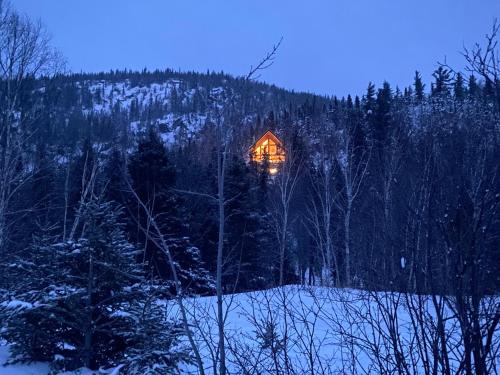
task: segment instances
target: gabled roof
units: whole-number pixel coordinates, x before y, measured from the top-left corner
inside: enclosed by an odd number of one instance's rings
[[[269,138],[273,141],[278,145],[282,147],[283,145],[282,141],[275,135],[269,130],[265,133],[265,134],[256,141],[252,147],[256,146],[257,145],[262,141],[268,138]]]

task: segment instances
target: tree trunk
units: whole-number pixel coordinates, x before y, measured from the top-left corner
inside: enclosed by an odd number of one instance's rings
[[[346,271],[345,280],[345,286],[351,286],[351,269],[350,265],[351,261],[350,248],[350,221],[352,206],[352,201],[348,196],[348,201],[345,215],[344,220],[344,229],[345,233],[344,237],[345,255],[345,273]]]
[[[217,316],[219,340],[218,346],[219,352],[219,375],[226,375],[226,364],[225,347],[224,326],[223,298],[222,281],[222,270],[223,256],[224,234],[225,215],[224,200],[225,157],[226,157],[225,149],[222,154],[219,147],[217,158],[218,158],[218,198],[219,220],[219,227],[217,253],[216,278],[217,311]]]
[[[284,271],[286,244],[286,233],[287,229],[288,214],[287,210],[285,210],[283,220],[283,224],[281,232],[280,251],[280,258],[279,279],[279,285],[282,286],[284,285]]]
[[[90,369],[92,356],[91,357],[92,345],[92,329],[93,324],[92,317],[92,298],[93,276],[93,262],[92,255],[90,255],[89,262],[89,269],[87,289],[87,304],[86,308],[87,318],[85,334],[84,339],[83,358],[84,366]]]

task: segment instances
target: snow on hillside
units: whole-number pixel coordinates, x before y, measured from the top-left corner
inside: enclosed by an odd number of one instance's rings
[[[81,89],[85,87],[93,97],[91,108],[84,108],[88,111],[111,113],[114,106],[118,104],[123,109],[129,109],[134,101],[141,106],[146,104],[155,102],[168,107],[172,105],[172,101],[178,100],[180,104],[185,104],[192,99],[195,93],[194,89],[183,90],[181,87],[183,81],[176,79],[169,79],[160,83],[152,83],[145,85],[133,85],[127,78],[123,82],[111,83],[105,80],[77,82],[76,86]],[[221,86],[210,89],[210,95],[215,98],[219,98],[224,94],[224,90]]]
[[[166,145],[171,145],[175,143],[182,143],[194,137],[200,130],[207,120],[207,114],[194,111],[181,114],[176,111],[176,106],[186,106],[193,100],[196,90],[182,88],[183,81],[176,79],[170,79],[161,83],[153,83],[146,85],[134,85],[128,80],[116,83],[111,83],[106,80],[77,82],[76,86],[81,92],[84,88],[92,95],[91,106],[82,105],[82,112],[87,115],[91,113],[110,115],[114,109],[129,112],[136,110],[138,113],[148,107],[154,106],[157,110],[147,121],[135,120],[129,123],[131,131],[135,134],[144,132],[151,125],[156,127]],[[216,87],[209,90],[208,95],[218,101],[223,101],[224,90],[222,87]]]
[[[202,87],[190,88],[189,82],[178,79],[168,79],[164,82],[144,84],[134,84],[128,78],[121,82],[111,82],[104,80],[95,80],[76,82],[75,85],[80,94],[81,110],[84,115],[97,115],[112,116],[113,112],[119,111],[126,112],[130,117],[129,128],[133,134],[143,134],[151,127],[155,127],[167,147],[176,144],[184,144],[195,137],[200,131],[208,119],[214,104],[220,111],[226,102],[229,88],[219,87],[206,88]],[[210,109],[204,105],[202,110],[199,106],[200,97],[204,97],[203,101],[213,103]],[[255,119],[255,115],[247,115],[244,123],[252,123]]]

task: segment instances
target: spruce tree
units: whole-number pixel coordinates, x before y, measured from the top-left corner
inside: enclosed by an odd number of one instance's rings
[[[253,215],[256,215],[258,223],[257,236],[258,240],[255,246],[258,251],[257,258],[253,259],[259,266],[259,272],[263,272],[254,281],[253,286],[259,288],[263,285],[267,287],[275,285],[274,276],[278,271],[274,256],[276,251],[276,240],[273,225],[273,219],[270,210],[270,191],[271,177],[269,174],[269,162],[268,155],[264,153],[264,158],[262,163],[254,163],[250,164],[251,182],[251,189],[250,194],[253,210]]]
[[[121,151],[116,147],[114,147],[111,152],[106,162],[104,173],[105,175],[105,196],[107,201],[113,201],[123,206],[130,205],[131,198],[128,192],[128,187],[126,181],[126,162],[125,157]]]
[[[93,200],[83,205],[81,212],[79,238],[62,242],[41,238],[33,244],[31,260],[24,259],[25,282],[15,300],[3,305],[8,311],[8,317],[3,335],[11,344],[12,356],[15,360],[54,361],[63,368],[72,369],[84,366],[95,369],[102,365],[116,364],[127,345],[134,322],[123,312],[127,304],[136,300],[141,293],[139,285],[143,279],[134,259],[137,251],[126,240],[121,226],[117,221],[120,212],[110,204]]]
[[[464,83],[462,75],[459,72],[456,76],[455,81],[453,86],[454,88],[454,95],[457,100],[462,100],[465,96],[465,92]]]
[[[382,89],[379,89],[376,100],[376,109],[374,117],[372,133],[375,144],[378,147],[384,147],[390,128],[391,115],[392,93],[390,86],[388,82],[384,82]]]
[[[476,79],[474,75],[472,75],[469,77],[468,86],[468,92],[470,97],[475,97],[478,93],[478,87]]]
[[[123,215],[114,202],[100,202],[95,199],[83,205],[79,239],[58,242],[55,236],[43,235],[35,238],[29,257],[25,254],[18,261],[18,286],[0,306],[0,313],[4,328],[0,335],[11,344],[11,362],[22,361],[50,361],[54,371],[75,369],[84,366],[92,369],[121,365],[125,368],[128,374],[167,374],[175,370],[180,362],[190,362],[190,356],[179,340],[183,333],[178,323],[167,318],[163,305],[157,302],[158,287],[146,283],[141,269],[134,260],[138,252],[126,239],[119,218]]]
[[[370,82],[367,89],[367,92],[364,99],[364,108],[365,112],[367,115],[371,115],[374,110],[375,106],[375,88],[374,83]]]
[[[441,66],[436,70],[434,71],[433,76],[435,80],[432,92],[433,95],[445,95],[449,94],[449,88],[451,84],[451,75],[449,70],[444,68]]]
[[[264,239],[259,232],[260,228],[260,215],[258,211],[258,203],[255,195],[251,194],[252,182],[250,171],[241,158],[234,157],[231,161],[228,171],[225,194],[229,199],[227,207],[228,219],[226,228],[228,252],[231,256],[228,260],[227,272],[233,276],[228,278],[234,282],[237,281],[237,290],[254,290],[264,286],[265,274],[262,265],[262,252],[265,248],[263,241]]]
[[[132,187],[140,200],[145,204],[151,214],[155,219],[164,237],[178,269],[178,275],[182,283],[187,290],[197,293],[205,293],[211,290],[212,282],[201,261],[199,249],[192,244],[188,236],[188,229],[183,220],[184,212],[181,198],[173,189],[175,183],[176,173],[174,168],[170,163],[165,146],[154,131],[150,130],[147,136],[139,142],[137,151],[132,155],[129,165],[129,171]],[[150,276],[172,281],[171,268],[164,250],[155,243],[148,234],[148,230],[153,231],[148,221],[148,217],[136,201],[137,208],[129,210],[136,213],[135,222],[136,227],[131,229],[134,241],[143,249],[142,260],[148,271]]]
[[[120,362],[124,365],[122,369],[124,374],[137,375],[144,375],[175,374],[180,370],[178,368],[179,362],[188,363],[192,362],[191,354],[187,347],[182,345],[180,338],[184,331],[182,325],[177,322],[170,319],[165,312],[164,301],[159,301],[152,298],[147,298],[131,304],[127,311],[134,320],[135,323],[130,333],[130,340],[133,344],[128,346],[124,353],[124,357]]]
[[[421,74],[417,71],[415,71],[414,82],[415,93],[415,97],[418,101],[422,101],[424,98],[424,90],[425,86],[422,81]]]

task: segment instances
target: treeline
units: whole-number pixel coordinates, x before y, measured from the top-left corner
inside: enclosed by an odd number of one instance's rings
[[[418,72],[412,85],[401,92],[386,83],[377,90],[371,83],[363,97],[333,99],[322,107],[309,100],[296,108],[290,103],[247,120],[243,104],[233,105],[233,126],[225,196],[229,197],[226,242],[228,260],[225,279],[236,291],[275,286],[279,278],[271,270],[286,262],[289,282],[330,283],[370,288],[427,291],[436,288],[446,293],[456,279],[467,276],[471,265],[481,266],[480,285],[490,292],[498,290],[497,194],[498,144],[498,84],[478,82],[473,75],[468,80],[441,67],[436,70],[429,95]],[[38,135],[17,168],[30,169],[33,178],[18,188],[11,204],[13,213],[8,220],[15,224],[8,232],[13,254],[28,249],[34,234],[40,235],[40,216],[46,221],[43,227],[57,227],[64,238],[80,202],[87,172],[96,169],[95,194],[124,208],[123,219],[128,240],[145,251],[141,259],[157,270],[150,275],[165,277],[165,264],[151,264],[150,245],[141,230],[146,225],[129,190],[135,190],[144,202],[154,201],[154,214],[175,222],[176,231],[167,230],[173,237],[188,238],[199,250],[205,268],[214,271],[218,215],[216,205],[205,197],[216,195],[216,136],[212,109],[207,109],[207,121],[195,137],[167,144],[162,141],[162,128],[146,116],[154,105],[146,103],[142,107],[108,113],[91,113],[73,112],[80,120],[62,118],[57,105],[45,107],[39,121],[31,123],[27,133]],[[269,128],[284,138],[288,154],[287,161],[278,176],[270,178],[264,166],[248,163],[248,146]],[[131,114],[134,110],[144,127],[140,133],[130,133]],[[67,123],[46,136],[39,131],[48,123]],[[61,141],[75,128],[77,132],[74,143]],[[287,190],[287,208],[280,201],[283,190]],[[281,186],[285,179],[292,180],[293,186]]]

